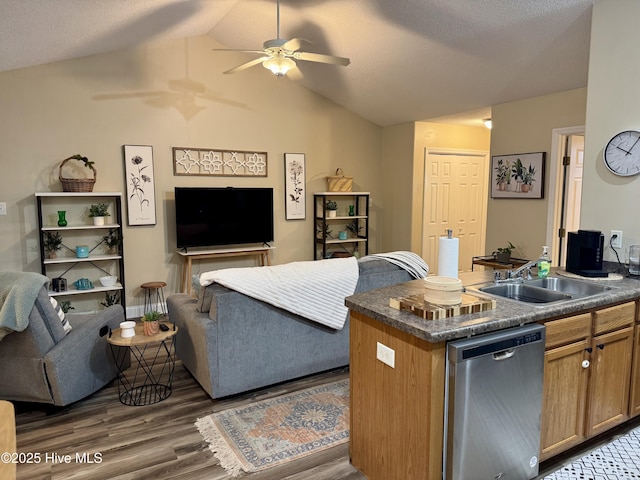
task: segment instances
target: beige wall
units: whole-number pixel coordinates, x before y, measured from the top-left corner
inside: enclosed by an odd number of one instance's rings
[[[547,218],[549,206],[548,197],[552,135],[553,129],[584,125],[587,89],[583,88],[492,106],[492,115],[493,127],[491,137],[491,156],[500,155],[537,152],[546,152],[545,198],[532,200],[508,199],[489,199],[488,207],[486,253],[489,254],[498,247],[505,246],[509,240],[517,247],[513,254],[522,258],[537,259],[547,241]]]
[[[640,199],[640,176],[619,177],[609,172],[603,164],[602,152],[608,141],[617,133],[624,130],[640,130],[640,90],[637,85],[640,74],[640,58],[637,47],[640,40],[640,31],[637,27],[637,20],[640,16],[640,3],[635,0],[603,0],[594,4],[592,25],[586,121],[585,154],[581,222],[581,228],[601,230],[605,235],[607,246],[611,229],[623,230],[623,249],[618,251],[623,262],[628,245],[640,244],[640,226],[638,211]],[[616,257],[610,247],[605,246],[605,259],[615,261]]]
[[[175,252],[173,186],[274,186],[276,248],[272,258],[274,263],[311,259],[313,238],[312,197],[307,200],[307,219],[303,221],[284,221],[283,160],[284,152],[305,152],[307,194],[326,190],[325,177],[341,167],[347,175],[354,175],[354,189],[371,191],[375,199],[380,197],[382,129],[289,80],[276,78],[260,66],[234,75],[222,75],[222,71],[247,57],[230,53],[222,60],[211,51],[219,45],[206,36],[153,44],[145,47],[0,73],[0,139],[1,151],[0,202],[7,202],[8,216],[0,216],[0,263],[5,270],[40,271],[34,191],[62,191],[57,178],[60,161],[77,152],[95,161],[98,177],[94,191],[123,191],[125,187],[123,171],[122,144],[153,145],[157,220],[156,226],[124,227],[128,305],[142,302],[138,286],[145,281],[160,280],[168,282],[167,294],[179,289],[180,261]],[[173,146],[268,151],[268,178],[213,178],[173,176],[170,150]],[[197,264],[195,272],[237,264],[247,265],[247,261]],[[374,252],[380,243],[380,230],[373,220],[371,248]]]

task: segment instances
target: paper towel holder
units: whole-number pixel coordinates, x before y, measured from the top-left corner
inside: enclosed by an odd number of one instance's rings
[[[452,237],[453,239],[453,230],[451,229],[447,229],[445,230],[446,232],[447,238],[451,239]]]

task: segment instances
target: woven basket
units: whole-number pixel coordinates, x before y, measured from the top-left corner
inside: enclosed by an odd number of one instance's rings
[[[335,192],[348,192],[352,191],[353,177],[351,176],[344,176],[342,169],[340,167],[336,171],[336,175],[326,177],[328,187],[328,191]]]
[[[75,179],[71,178],[66,178],[62,176],[62,167],[70,160],[82,160],[83,157],[79,155],[75,155],[63,160],[59,168],[59,179],[62,185],[64,192],[92,192],[97,176],[97,172],[91,164],[87,166],[93,171],[94,178]]]

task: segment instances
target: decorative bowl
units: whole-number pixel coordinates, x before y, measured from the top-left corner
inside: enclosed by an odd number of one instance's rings
[[[100,283],[105,287],[109,287],[115,285],[117,278],[116,276],[104,276],[99,278]]]

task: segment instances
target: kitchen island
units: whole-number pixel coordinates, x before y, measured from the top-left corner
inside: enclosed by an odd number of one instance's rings
[[[494,310],[437,320],[425,320],[409,312],[398,310],[389,306],[389,299],[423,293],[423,282],[419,280],[362,293],[347,298],[345,302],[351,311],[351,429],[350,450],[351,462],[371,480],[434,480],[442,477],[446,343],[451,340],[477,335],[536,322],[543,324],[562,318],[561,326],[570,318],[568,329],[586,331],[579,347],[596,338],[596,334],[609,334],[607,328],[619,327],[625,334],[625,340],[606,350],[628,357],[628,372],[632,371],[630,347],[639,342],[635,320],[635,302],[640,296],[640,282],[631,278],[606,282],[614,288],[599,295],[546,306],[540,306],[498,298]],[[579,443],[587,434],[561,435],[550,427],[549,440],[553,447],[548,449],[547,458],[555,452]],[[460,276],[465,286],[491,281],[491,272],[473,272]],[[377,359],[378,343],[393,350],[393,368]],[[559,336],[567,339],[558,343],[563,349],[574,344],[564,329],[550,336],[553,342]],[[597,422],[598,410],[593,406],[594,434],[611,425],[606,422]],[[628,419],[630,413],[615,416],[616,424]],[[632,385],[625,390],[627,397],[638,390],[637,386]],[[555,407],[556,399],[549,395],[544,402]],[[583,380],[575,389],[586,390],[587,382]],[[583,427],[583,422],[577,418],[574,429]],[[594,380],[588,390],[598,391]],[[621,407],[631,410],[628,401]],[[602,394],[603,402],[611,401]],[[602,410],[612,410],[609,404]],[[583,410],[586,401],[580,400]]]

